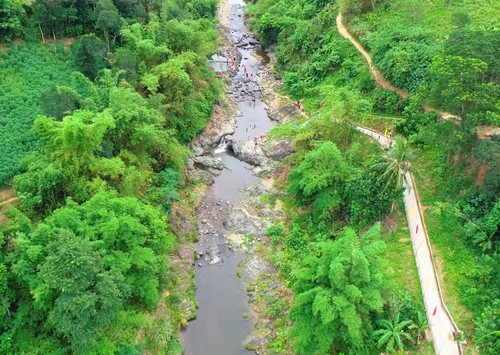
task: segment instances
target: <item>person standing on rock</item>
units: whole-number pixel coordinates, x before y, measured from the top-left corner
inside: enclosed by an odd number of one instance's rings
[[[258,146],[258,142],[257,138],[254,138],[254,150],[256,151]]]

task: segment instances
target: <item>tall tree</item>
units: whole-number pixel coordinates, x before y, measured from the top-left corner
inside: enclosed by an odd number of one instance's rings
[[[385,162],[378,163],[373,167],[377,168],[379,167],[384,168],[384,172],[379,178],[386,181],[386,188],[392,188],[398,190],[402,188],[405,181],[405,176],[407,172],[411,172],[413,171],[409,163],[415,159],[415,153],[405,138],[401,136],[396,136],[387,154]]]
[[[296,294],[295,303],[291,311],[291,317],[294,322],[291,334],[295,341],[295,348],[299,354],[325,354],[333,352],[360,353],[367,348],[374,329],[374,316],[383,309],[385,292],[389,289],[384,273],[387,262],[380,256],[386,245],[379,240],[380,224],[376,224],[364,236],[358,236],[351,228],[346,228],[335,241],[317,243],[317,252],[304,260],[304,267],[294,273],[296,281],[293,287]]]
[[[111,0],[100,0],[96,8],[97,18],[95,27],[103,32],[103,35],[105,39],[108,53],[112,52],[110,43],[115,41],[120,32],[122,25],[122,19],[116,7]]]
[[[95,34],[91,33],[80,37],[73,45],[74,58],[77,69],[91,80],[95,79],[99,70],[105,68],[107,63],[106,46]]]
[[[23,32],[23,27],[22,23],[26,14],[22,5],[22,1],[18,0],[4,0],[0,2],[0,37],[2,41],[11,40],[15,37],[20,36]]]
[[[439,56],[434,59],[430,71],[432,80],[430,91],[431,100],[435,103],[443,106],[444,108],[460,115],[462,119],[464,127],[476,124],[476,122],[472,122],[468,119],[478,112],[491,111],[497,111],[496,106],[500,97],[500,89],[498,85],[492,82],[488,82],[487,78],[488,64],[478,59],[472,58],[465,58],[458,56],[448,55],[446,56]]]

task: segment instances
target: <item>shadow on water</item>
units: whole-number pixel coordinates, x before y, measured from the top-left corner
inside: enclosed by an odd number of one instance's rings
[[[199,305],[196,319],[190,322],[183,336],[185,355],[220,355],[251,354],[254,353],[241,348],[241,343],[251,331],[252,321],[241,316],[247,312],[246,296],[239,279],[236,275],[236,269],[239,262],[244,259],[244,255],[229,251],[225,243],[224,235],[228,232],[224,227],[223,221],[235,203],[241,199],[245,187],[260,179],[252,174],[251,166],[237,159],[231,152],[223,151],[215,154],[223,160],[225,168],[210,187],[197,210],[200,239],[196,249],[204,255],[196,261],[195,280],[197,285],[196,298]],[[232,78],[233,90],[239,94],[232,96],[237,101],[241,114],[236,119],[236,128],[231,138],[234,142],[242,140],[253,139],[266,132],[275,125],[268,117],[265,104],[261,99],[259,86],[251,79],[257,76],[262,63],[250,54],[255,51],[256,44],[238,48],[242,55],[239,72]],[[226,0],[231,6],[232,10],[229,30],[236,44],[246,37],[243,12],[244,0]],[[213,56],[214,70],[223,69],[223,57]]]

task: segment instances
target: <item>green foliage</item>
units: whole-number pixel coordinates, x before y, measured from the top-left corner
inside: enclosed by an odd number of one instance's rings
[[[448,55],[443,57],[439,56],[434,59],[430,72],[433,79],[430,91],[431,98],[433,103],[438,103],[446,109],[460,114],[463,119],[467,118],[467,115],[477,113],[481,111],[495,111],[500,93],[498,85],[484,80],[488,66],[487,63],[475,58],[466,58]]]
[[[48,90],[42,93],[40,97],[40,106],[43,113],[47,116],[56,118],[58,120],[62,120],[63,116],[71,114],[75,110],[80,108],[80,97],[76,91],[68,87],[55,85]]]
[[[177,191],[184,179],[183,170],[188,151],[178,140],[188,141],[205,127],[222,85],[209,68],[206,59],[215,49],[217,36],[213,18],[217,1],[145,0],[93,1],[37,0],[25,5],[29,19],[26,35],[33,37],[40,32],[46,37],[82,34],[69,49],[62,45],[16,46],[0,54],[0,152],[0,184],[7,183],[17,170],[18,160],[31,153],[20,165],[21,174],[15,178],[16,191],[21,200],[19,207],[33,219],[34,227],[28,218],[16,210],[6,211],[7,223],[0,226],[0,353],[93,354],[159,352],[180,353],[177,329],[184,318],[178,314],[179,290],[169,290],[170,297],[165,298],[165,287],[174,289],[178,277],[171,268],[167,255],[173,251],[174,240],[164,212],[144,202],[162,206],[167,212],[179,198]],[[9,36],[21,35],[14,20]],[[0,4],[0,16],[12,14],[3,12]],[[103,41],[92,33],[96,29]]]
[[[344,202],[347,206],[347,213],[350,223],[361,226],[367,226],[382,218],[391,211],[391,205],[401,194],[402,188],[390,189],[386,189],[386,182],[380,178],[384,173],[381,159],[374,158],[376,160],[365,163],[370,167],[365,169],[359,174],[353,174],[347,182],[346,193],[345,192]]]
[[[19,48],[0,53],[0,108],[0,185],[6,185],[18,170],[19,161],[36,148],[36,141],[30,131],[33,122],[36,116],[42,113],[39,101],[41,94],[51,89],[55,85],[70,86],[72,66],[65,54],[56,53],[41,46],[19,46]]]
[[[294,273],[296,279],[294,290],[297,295],[291,314],[294,325],[291,333],[295,340],[295,348],[299,354],[342,352],[358,352],[370,347],[369,342],[374,328],[373,317],[381,312],[387,287],[384,276],[386,262],[379,256],[386,244],[377,240],[381,225],[376,225],[360,238],[352,229],[346,228],[334,242],[323,242],[316,245],[318,255],[308,255],[304,261],[304,267]]]
[[[397,132],[402,134],[407,137],[417,134],[421,128],[427,125],[432,122],[435,122],[438,114],[434,112],[420,113],[413,112],[409,109],[404,111],[404,119],[396,122],[395,127]]]
[[[323,142],[317,149],[307,153],[302,161],[289,175],[289,192],[298,198],[298,200],[304,203],[312,201],[316,196],[329,187],[333,187],[332,193],[341,194],[336,187],[348,177],[352,170],[345,161],[337,147],[331,142]]]
[[[96,78],[98,71],[106,67],[105,55],[106,49],[104,44],[95,34],[88,34],[80,37],[73,45],[72,51],[74,54],[74,58],[75,64],[79,71],[86,75],[89,79],[93,80]]]
[[[34,154],[22,162],[26,172],[16,177],[15,182],[18,193],[23,199],[22,204],[25,209],[38,211],[42,213],[54,209],[68,197],[72,196],[78,201],[85,201],[92,194],[105,188],[104,177],[115,178],[123,171],[123,163],[117,160],[99,158],[98,154],[101,149],[101,143],[105,133],[114,123],[111,115],[103,113],[96,114],[86,111],[80,111],[60,122],[41,116],[34,122],[34,133],[41,140],[43,147],[40,155]]]
[[[411,325],[411,320],[406,320],[400,321],[400,313],[396,313],[393,319],[381,319],[376,322],[383,328],[374,332],[373,335],[378,338],[377,345],[379,349],[383,348],[385,353],[390,353],[395,352],[396,348],[402,353],[404,352],[405,348],[404,344],[405,340],[411,342],[412,338],[408,331]]]
[[[23,34],[23,23],[25,20],[26,15],[23,6],[23,2],[20,0],[5,0],[0,3],[0,38],[3,41],[9,41]]]
[[[418,90],[422,85],[429,83],[429,68],[434,57],[441,51],[441,47],[435,41],[430,32],[422,28],[410,26],[404,23],[399,23],[396,25],[381,28],[376,32],[372,32],[363,39],[369,46],[375,64],[392,83],[409,91],[414,92]]]
[[[496,43],[500,42],[500,31],[481,28],[482,29],[476,29],[465,26],[456,29],[451,33],[445,46],[445,53],[448,55],[453,55],[465,58],[476,58],[488,64],[487,72],[490,76],[490,80],[494,81],[500,77],[500,62],[495,50]]]
[[[81,0],[77,1],[55,0],[35,0],[31,6],[33,13],[33,21],[38,26],[44,30],[46,36],[67,35],[65,36],[82,34],[89,31],[93,26],[95,20],[94,13],[95,0]]]
[[[386,183],[385,188],[388,188],[397,190],[401,190],[406,177],[406,173],[413,171],[410,164],[415,158],[415,151],[410,146],[407,140],[401,136],[395,136],[393,144],[388,152],[385,162],[374,165],[374,168],[379,168],[383,169],[383,173],[379,178]]]
[[[155,183],[155,187],[151,188],[148,192],[148,196],[151,201],[156,205],[160,205],[165,211],[170,212],[172,204],[176,201],[181,200],[177,192],[179,185],[180,174],[179,171],[172,168],[168,168],[160,173],[158,177],[159,182]]]
[[[54,331],[62,344],[67,344],[76,353],[89,353],[109,342],[112,348],[117,349],[105,334],[126,307],[153,310],[167,281],[166,273],[169,263],[164,253],[171,251],[174,239],[163,216],[159,211],[132,198],[119,198],[116,193],[97,193],[93,198],[81,205],[70,200],[27,234],[21,233],[13,236],[11,241],[16,247],[14,251],[15,263],[13,267],[17,282],[30,290],[33,305],[38,310],[35,320],[44,322],[46,335]],[[20,326],[32,329],[27,316],[17,313],[18,322],[11,325],[13,330]],[[126,342],[134,343],[135,335],[131,333]]]

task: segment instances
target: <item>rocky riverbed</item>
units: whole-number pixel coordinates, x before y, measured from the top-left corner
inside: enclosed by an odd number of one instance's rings
[[[273,298],[288,292],[276,279],[274,269],[269,262],[270,248],[266,229],[282,218],[280,202],[270,203],[272,196],[277,194],[273,187],[273,176],[280,172],[279,162],[295,151],[293,145],[288,140],[268,141],[267,132],[276,124],[271,117],[280,122],[287,115],[279,115],[282,105],[274,94],[274,87],[279,84],[273,79],[268,66],[255,53],[260,47],[257,40],[247,32],[243,22],[242,2],[232,0],[221,4],[221,36],[226,38],[227,45],[220,48],[215,59],[214,70],[224,67],[220,63],[225,61],[225,70],[220,74],[225,82],[225,95],[216,105],[212,119],[204,132],[197,137],[191,146],[193,153],[187,165],[187,179],[193,183],[201,182],[207,186],[206,192],[196,209],[198,243],[195,248],[183,251],[181,259],[194,256],[195,279],[197,284],[196,298],[199,308],[195,320],[189,323],[183,338],[186,354],[204,354],[208,353],[229,354],[246,353],[242,346],[258,353],[264,353],[269,340],[277,336],[274,332],[273,317],[263,315],[265,309],[271,306]],[[195,304],[187,300],[181,304],[187,317],[194,317]],[[263,296],[262,286],[269,290],[268,298]]]

